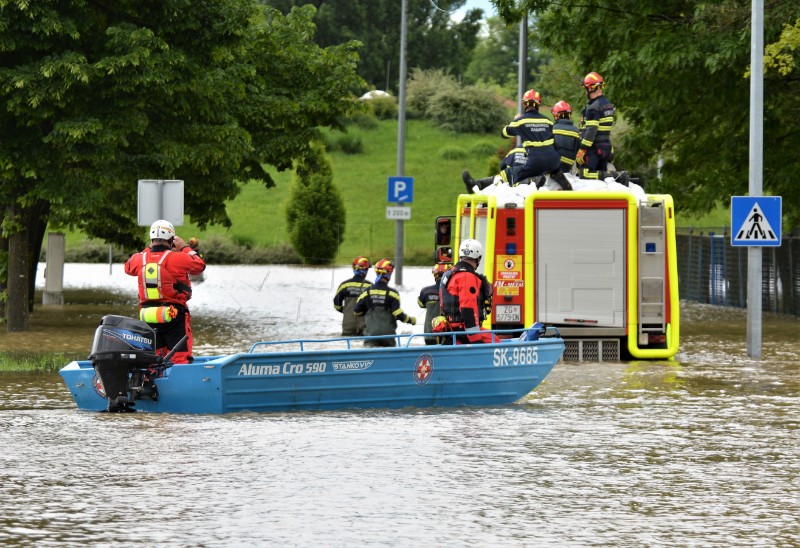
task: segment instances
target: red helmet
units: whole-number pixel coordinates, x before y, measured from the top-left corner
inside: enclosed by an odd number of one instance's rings
[[[527,104],[531,103],[536,106],[540,105],[542,100],[541,98],[541,94],[534,89],[530,89],[523,94],[522,100],[523,104]]]
[[[603,88],[604,81],[602,77],[599,73],[595,72],[590,72],[584,77],[583,81],[583,85],[587,91],[592,91]]]
[[[432,269],[433,276],[437,279],[441,277],[444,273],[451,269],[452,269],[452,265],[448,264],[436,264]]]
[[[353,270],[358,271],[365,271],[369,269],[371,265],[369,260],[365,257],[359,256],[352,262]]]
[[[568,117],[572,112],[571,106],[567,102],[560,100],[552,107],[551,111],[553,115],[556,119],[563,117]]]
[[[375,263],[374,268],[375,272],[382,276],[391,276],[393,272],[394,268],[394,264],[389,260],[384,258]]]

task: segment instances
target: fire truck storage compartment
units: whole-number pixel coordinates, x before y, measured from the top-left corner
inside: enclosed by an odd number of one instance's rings
[[[626,238],[626,210],[621,208],[586,209],[582,208],[563,209],[557,208],[536,209],[535,231],[536,237],[536,319],[547,324],[592,328],[602,327],[621,328],[623,334],[626,324]]]

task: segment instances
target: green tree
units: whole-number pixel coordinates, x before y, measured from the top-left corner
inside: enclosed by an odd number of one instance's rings
[[[539,30],[553,44],[563,44],[561,55],[570,55],[581,70],[573,76],[577,80],[592,69],[600,72],[606,80],[606,91],[631,127],[618,147],[619,164],[654,174],[658,160],[663,161],[660,180],[648,180],[649,189],[669,192],[680,197],[675,205],[684,211],[701,214],[719,203],[726,204],[730,196],[746,194],[748,186],[749,152],[749,86],[751,3],[734,0],[713,0],[699,3],[687,0],[605,0],[554,2],[547,0],[494,0],[501,15],[512,21],[519,15],[518,8],[534,10],[539,19]],[[797,64],[792,61],[789,72],[766,70],[764,77],[764,192],[783,196],[785,217],[791,225],[800,223],[800,186],[796,185],[797,150],[800,145],[800,126],[796,122],[800,106],[800,81]],[[782,31],[800,18],[800,3],[788,0],[778,0],[765,6],[765,44],[780,44]],[[784,38],[787,53],[792,40]]]
[[[519,62],[519,25],[507,23],[499,17],[492,17],[486,20],[487,32],[478,38],[478,42],[472,54],[465,78],[469,83],[495,83],[510,91],[509,99],[517,94]],[[538,31],[535,20],[528,23],[528,43],[526,64],[527,70],[527,82],[540,91],[549,93],[548,89],[540,89],[543,84],[550,85],[547,81],[541,81],[538,76],[542,66],[548,59],[546,51],[549,43]]]
[[[140,246],[142,234],[135,222],[137,179],[174,178],[186,180],[185,212],[201,227],[210,224],[231,225],[224,204],[238,193],[243,180],[258,179],[268,187],[275,185],[263,165],[286,169],[308,153],[322,126],[338,127],[337,119],[352,112],[357,102],[349,91],[364,84],[355,72],[358,43],[351,42],[322,49],[313,42],[315,10],[309,5],[285,16],[252,0],[154,0],[149,2],[122,0],[104,5],[80,0],[23,2],[0,1],[0,95],[5,106],[0,115],[0,213],[8,258],[7,329],[26,330],[38,254],[46,225],[77,227],[90,236],[129,247]]]
[[[398,90],[398,85],[401,20],[401,0],[265,0],[271,5],[286,13],[293,7],[312,3],[318,9],[315,21],[319,30],[315,38],[318,44],[323,47],[349,39],[356,39],[364,43],[358,72],[372,88]],[[462,21],[456,23],[451,20],[451,12],[465,4],[465,0],[408,0],[407,64],[409,68],[439,68],[456,75],[462,75],[466,70],[476,43],[483,11],[479,9],[469,10]]]
[[[339,246],[344,238],[346,211],[342,197],[334,183],[331,165],[325,153],[324,145],[315,142],[310,153],[297,163],[286,213],[289,236],[295,250],[308,264],[328,264],[336,257]]]

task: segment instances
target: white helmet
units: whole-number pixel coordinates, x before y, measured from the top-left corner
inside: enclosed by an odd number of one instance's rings
[[[170,240],[175,237],[175,230],[173,224],[166,220],[157,220],[151,225],[149,234],[151,240],[159,239],[162,240]]]
[[[459,251],[459,258],[470,258],[480,262],[484,252],[482,244],[478,240],[472,239],[467,239],[462,242]]]

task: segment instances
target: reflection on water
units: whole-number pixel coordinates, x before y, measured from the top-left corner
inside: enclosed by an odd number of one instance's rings
[[[750,360],[746,354],[744,311],[684,303],[681,349],[676,361],[650,362],[559,364],[536,391],[516,405],[486,409],[237,414],[223,416],[109,415],[78,412],[57,375],[0,375],[0,544],[30,545],[141,544],[226,546],[237,545],[458,545],[800,546],[800,343],[796,318],[764,316],[763,360]],[[207,281],[197,287],[194,302],[196,336],[209,351],[246,348],[252,340],[338,334],[338,316],[330,304],[333,288],[348,271],[275,267],[211,267]],[[429,269],[406,269],[402,300],[405,310],[422,315],[415,302],[418,289],[429,281]],[[133,309],[131,280],[123,277],[106,288],[130,295],[107,306]],[[85,353],[103,310],[86,313]]]

